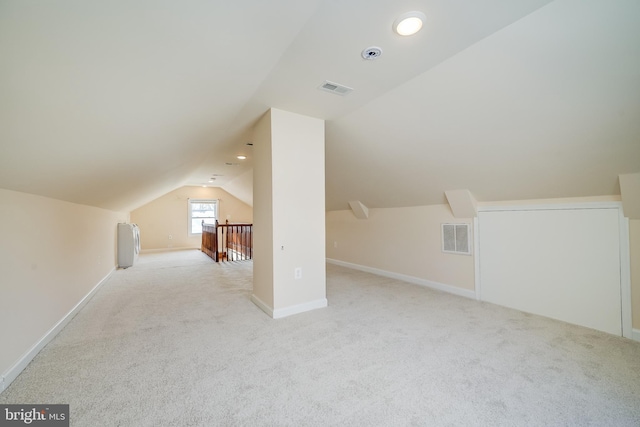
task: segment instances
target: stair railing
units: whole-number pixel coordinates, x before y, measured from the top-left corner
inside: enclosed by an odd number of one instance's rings
[[[224,261],[239,261],[252,259],[253,253],[253,237],[252,224],[242,223],[228,224],[230,223],[220,224],[216,220],[215,224],[208,224],[202,223],[202,239],[201,250],[217,262]]]

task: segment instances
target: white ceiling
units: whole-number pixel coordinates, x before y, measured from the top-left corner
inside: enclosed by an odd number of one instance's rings
[[[619,194],[617,174],[640,172],[640,2],[633,0],[431,0],[415,1],[315,0],[277,0],[149,2],[140,0],[108,2],[66,1],[34,2],[0,0],[0,187],[116,210],[130,210],[182,185],[203,185],[216,173],[215,183],[246,201],[251,202],[251,126],[270,106],[326,119],[326,157],[327,209],[347,209],[349,200],[359,200],[370,208],[444,203],[444,190],[468,188],[479,201]],[[427,16],[426,27],[414,37],[403,38],[390,31],[395,17],[408,10],[422,10]],[[325,79],[355,88],[352,94],[342,97],[316,90]],[[373,62],[361,59],[360,52],[369,45],[382,47],[384,54]],[[236,153],[250,156],[246,161],[235,160]]]

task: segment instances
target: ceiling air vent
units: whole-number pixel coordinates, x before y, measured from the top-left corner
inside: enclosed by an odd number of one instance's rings
[[[325,81],[322,85],[318,87],[318,89],[339,95],[344,96],[352,92],[353,90],[352,88],[329,81]]]

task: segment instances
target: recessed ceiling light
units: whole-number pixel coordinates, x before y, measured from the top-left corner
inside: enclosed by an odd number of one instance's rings
[[[421,12],[417,11],[414,11],[405,13],[400,16],[394,21],[393,28],[396,33],[402,36],[407,36],[412,35],[416,33],[421,29],[426,18],[425,14]]]
[[[239,155],[238,154],[237,159],[241,160],[245,160],[246,158],[247,157],[243,155]]]

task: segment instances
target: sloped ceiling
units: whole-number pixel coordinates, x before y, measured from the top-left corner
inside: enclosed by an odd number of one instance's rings
[[[479,201],[591,196],[620,194],[617,175],[640,170],[640,2],[563,1],[553,3],[470,47],[461,53],[378,98],[349,115],[327,123],[328,209],[346,208],[344,200],[360,200],[368,206],[405,206],[444,203],[444,189],[469,189]],[[389,179],[397,184],[390,190]]]
[[[251,198],[251,126],[270,106],[326,119],[326,155],[327,209],[347,209],[349,200],[359,200],[369,207],[412,206],[444,202],[444,190],[469,189],[479,201],[620,194],[616,176],[640,171],[640,15],[640,2],[629,0],[532,0],[330,1],[277,0],[152,2],[21,1],[0,0],[0,187],[116,210],[130,210],[182,185],[218,185],[245,199]],[[398,37],[390,30],[394,18],[409,10],[422,10],[427,16],[426,28],[411,38]],[[355,88],[353,94],[341,97],[316,90],[325,79]],[[384,55],[374,61],[364,61],[359,53],[368,46],[381,46]],[[236,160],[237,153],[249,156],[245,161]]]

